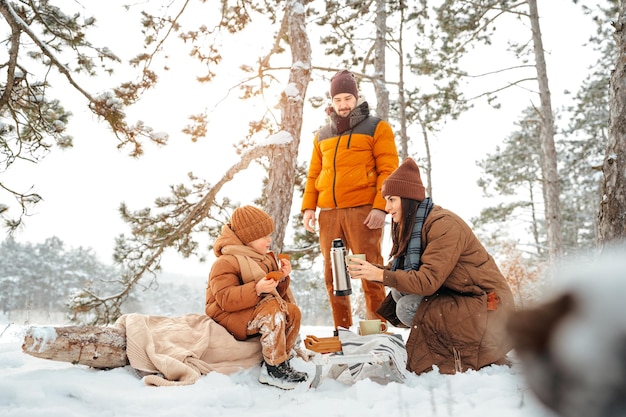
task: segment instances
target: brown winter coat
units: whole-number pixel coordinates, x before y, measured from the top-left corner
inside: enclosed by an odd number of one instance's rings
[[[229,331],[237,340],[244,340],[248,337],[247,332],[248,324],[254,316],[255,307],[261,302],[264,297],[273,297],[266,295],[258,296],[255,287],[256,281],[244,282],[242,278],[239,263],[234,255],[221,253],[227,248],[232,252],[244,245],[229,227],[225,226],[221,234],[216,240],[214,246],[214,252],[218,258],[214,262],[210,272],[206,293],[205,313]],[[257,254],[253,259],[265,273],[279,270],[275,256],[271,252],[265,255]],[[284,301],[293,301],[288,294],[290,278],[289,276],[280,282],[276,289]]]
[[[495,363],[506,363],[505,356],[511,348],[511,342],[507,336],[505,328],[507,319],[514,306],[512,293],[495,262],[468,226],[458,215],[435,205],[423,224],[422,249],[420,270],[384,270],[383,283],[404,293],[413,293],[425,296],[419,306],[411,327],[406,346],[408,355],[407,369],[418,374],[431,370],[435,364],[441,373],[453,373],[478,368]],[[494,309],[488,309],[488,298],[493,301]]]

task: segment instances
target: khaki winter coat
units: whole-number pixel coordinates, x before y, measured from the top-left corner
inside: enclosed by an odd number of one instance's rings
[[[423,224],[422,249],[420,270],[385,270],[383,283],[387,286],[397,288],[400,292],[424,295],[412,324],[406,345],[408,356],[407,369],[418,374],[431,370],[435,364],[441,373],[449,374],[470,369],[477,369],[495,363],[506,363],[506,354],[512,347],[505,328],[507,318],[514,308],[514,302],[511,290],[493,259],[479,241],[466,223],[458,215],[435,205]]]
[[[253,317],[254,308],[268,295],[257,296],[255,287],[256,281],[244,282],[239,263],[235,255],[221,253],[227,248],[232,252],[236,252],[236,246],[245,246],[227,225],[223,228],[222,233],[216,240],[214,246],[214,252],[217,257],[211,269],[206,292],[206,298],[205,313],[218,323],[224,327],[238,340],[247,340],[247,325]],[[271,252],[265,255],[257,254],[254,260],[265,273],[279,270],[275,256]],[[280,282],[276,289],[284,301],[293,301],[288,294],[290,278],[288,275],[284,280]]]
[[[350,121],[350,129],[341,134],[337,134],[337,127],[331,113],[331,121],[316,134],[301,209],[305,210],[310,209],[314,210],[318,207],[324,209],[357,207],[371,204],[376,209],[384,211],[385,203],[380,191],[383,182],[398,166],[398,156],[393,131],[387,122],[376,117],[370,116],[367,102],[361,102],[351,114]]]

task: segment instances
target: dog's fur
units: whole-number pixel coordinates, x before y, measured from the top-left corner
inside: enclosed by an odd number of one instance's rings
[[[512,316],[508,328],[514,343],[514,351],[519,359],[529,387],[540,401],[562,417],[626,417],[626,247],[608,250],[596,260],[563,268],[558,274],[548,300],[534,307],[519,311]]]

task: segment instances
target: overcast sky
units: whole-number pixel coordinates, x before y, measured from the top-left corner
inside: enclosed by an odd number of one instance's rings
[[[228,167],[238,159],[231,145],[240,140],[247,126],[246,113],[232,95],[212,112],[213,123],[207,139],[194,144],[178,133],[186,123],[186,116],[198,112],[198,103],[210,110],[226,94],[222,86],[197,88],[192,82],[197,72],[191,74],[188,66],[178,67],[174,66],[171,77],[162,79],[163,86],[146,96],[142,104],[128,114],[161,130],[172,133],[169,145],[162,149],[146,146],[146,155],[135,161],[116,149],[116,143],[104,125],[81,107],[71,108],[74,113],[70,130],[75,137],[74,148],[64,152],[56,150],[38,165],[16,166],[2,176],[25,186],[32,185],[44,198],[17,237],[19,241],[41,242],[50,236],[57,236],[70,247],[92,247],[104,262],[110,262],[115,236],[129,232],[117,213],[120,202],[126,202],[132,210],[151,206],[155,197],[168,195],[170,184],[184,182],[189,171],[212,182],[216,181]],[[435,202],[456,212],[467,220],[479,214],[481,208],[489,203],[481,198],[481,193],[476,184],[480,174],[475,162],[483,158],[512,131],[522,109],[533,102],[538,105],[538,97],[507,92],[502,111],[495,111],[484,105],[478,105],[455,122],[448,123],[440,134],[432,138],[431,147],[434,168],[433,191]],[[594,28],[570,0],[552,0],[538,3],[554,109],[567,103],[564,99],[563,90],[577,91],[587,72],[589,60],[583,59],[584,45]],[[245,204],[251,203],[260,193],[262,173],[254,166],[249,174],[239,177],[221,193]],[[163,270],[198,276],[207,276],[209,266],[182,259],[172,253],[164,257]],[[324,120],[323,110],[306,113],[299,158],[303,161],[309,160],[314,129]],[[114,13],[109,16],[95,9],[104,33],[108,32],[113,17],[119,28],[121,16],[107,4]],[[118,48],[130,42],[128,36],[109,37],[107,42],[115,52],[121,55]],[[323,95],[329,85],[315,81],[308,89],[308,95]],[[475,58],[477,62],[498,62],[504,57],[491,51]],[[257,46],[254,39],[237,45],[236,54],[244,54],[247,47],[253,52]],[[293,209],[298,210],[301,202],[296,194]],[[505,45],[506,36],[497,39]],[[80,103],[80,97],[71,98]]]

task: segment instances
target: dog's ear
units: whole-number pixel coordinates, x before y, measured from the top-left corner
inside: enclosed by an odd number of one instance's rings
[[[507,330],[513,342],[514,348],[520,355],[533,354],[542,354],[547,351],[551,340],[551,336],[561,320],[569,314],[575,307],[575,297],[570,293],[566,293],[550,301],[538,306],[524,310],[520,310],[512,314],[507,324]]]

